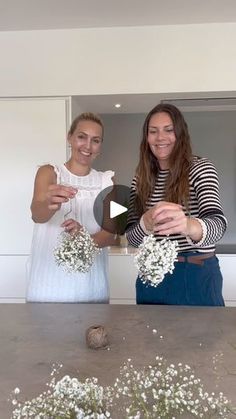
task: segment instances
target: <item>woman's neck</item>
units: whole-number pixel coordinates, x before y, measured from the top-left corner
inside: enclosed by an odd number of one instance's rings
[[[169,167],[169,162],[167,161],[159,161],[159,165],[160,169],[164,171],[165,170],[169,170],[170,166]]]
[[[66,168],[73,174],[74,174],[78,176],[85,176],[89,174],[91,170],[91,168],[90,166],[80,165],[79,164],[74,162],[70,159],[65,164]]]

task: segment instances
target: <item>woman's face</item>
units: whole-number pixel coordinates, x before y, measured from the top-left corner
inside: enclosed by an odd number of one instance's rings
[[[171,118],[168,113],[164,112],[159,112],[152,116],[149,122],[147,140],[149,144],[151,150],[153,154],[157,159],[159,163],[161,169],[165,170],[169,168],[169,158],[171,154],[175,144],[176,140],[173,123]]]
[[[68,136],[68,140],[71,145],[71,149],[72,157],[76,162],[82,165],[90,167],[95,158],[99,155],[101,149],[103,132],[102,128],[97,122],[84,120],[79,122],[73,134]]]

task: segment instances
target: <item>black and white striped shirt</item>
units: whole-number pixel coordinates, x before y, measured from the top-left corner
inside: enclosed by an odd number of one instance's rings
[[[188,206],[188,211],[184,210],[186,215],[197,219],[201,224],[203,231],[203,238],[198,242],[194,242],[188,237],[178,234],[170,235],[169,239],[178,241],[179,251],[187,251],[210,252],[215,250],[215,244],[223,235],[227,226],[227,221],[223,213],[219,195],[219,185],[217,172],[212,162],[205,158],[194,157],[191,165],[189,174],[190,194]],[[134,204],[134,200],[136,192],[136,178],[132,180],[127,228],[126,233],[129,244],[136,247],[140,244],[146,234],[140,224],[140,218],[135,211]],[[164,194],[165,184],[168,174],[168,170],[160,170],[155,186],[154,191],[147,203],[147,210],[160,201],[164,201]],[[157,242],[161,240],[166,236],[155,234]]]

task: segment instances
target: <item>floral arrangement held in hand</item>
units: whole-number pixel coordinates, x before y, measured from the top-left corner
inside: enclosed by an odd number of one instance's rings
[[[212,418],[229,418],[235,411],[223,393],[210,393],[205,390],[203,385],[190,366],[179,363],[178,365],[170,364],[162,357],[157,356],[154,365],[136,370],[129,359],[120,369],[120,373],[113,386],[105,387],[99,385],[97,378],[88,378],[83,382],[67,375],[56,382],[55,376],[56,368],[52,373],[53,377],[47,385],[49,389],[30,401],[23,402],[19,400],[20,389],[16,388],[12,395],[12,403],[14,407],[12,414],[12,419],[30,418],[57,419],[61,418],[74,419],[103,419],[116,417],[131,419],[153,419],[185,417]]]
[[[94,241],[89,233],[85,228],[81,228],[77,234],[71,234],[64,232],[61,235],[59,244],[54,250],[55,262],[69,273],[82,272],[84,273],[89,271],[94,261],[96,256],[99,252],[99,249],[97,245]]]
[[[163,280],[166,273],[172,273],[174,269],[174,263],[177,259],[177,255],[178,245],[177,241],[172,241],[166,238],[159,242],[156,241],[155,237],[152,233],[151,235],[144,237],[143,241],[140,245],[137,253],[134,257],[135,266],[138,268],[140,277],[143,283],[155,287]]]

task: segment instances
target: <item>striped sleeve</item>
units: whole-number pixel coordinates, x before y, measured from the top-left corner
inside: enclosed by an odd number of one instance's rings
[[[202,252],[214,251],[216,242],[220,240],[224,234],[227,227],[227,221],[222,209],[220,198],[218,175],[214,165],[206,158],[200,158],[195,156],[192,162],[189,174],[190,193],[188,207],[184,209],[186,216],[191,217],[198,220],[202,226],[203,236],[199,242],[193,242],[190,238],[180,234],[169,235],[170,240],[177,240],[180,251],[188,251],[190,250]],[[149,233],[143,229],[140,223],[140,218],[137,214],[134,204],[136,189],[136,179],[134,178],[131,186],[130,201],[126,233],[129,244],[133,246],[138,247],[142,242],[144,237]],[[160,201],[164,199],[165,183],[169,171],[160,171],[156,181],[155,187],[153,192],[147,203],[147,208],[150,208]],[[155,233],[156,240],[159,241],[165,237]]]
[[[225,216],[224,216],[220,200],[218,175],[214,165],[207,158],[197,159],[197,163],[193,165],[190,171],[190,183],[194,190],[198,205],[198,216],[194,218],[199,220],[203,229],[203,237],[200,242],[192,242],[195,246],[202,247],[213,245],[222,238],[227,226],[227,221]]]

